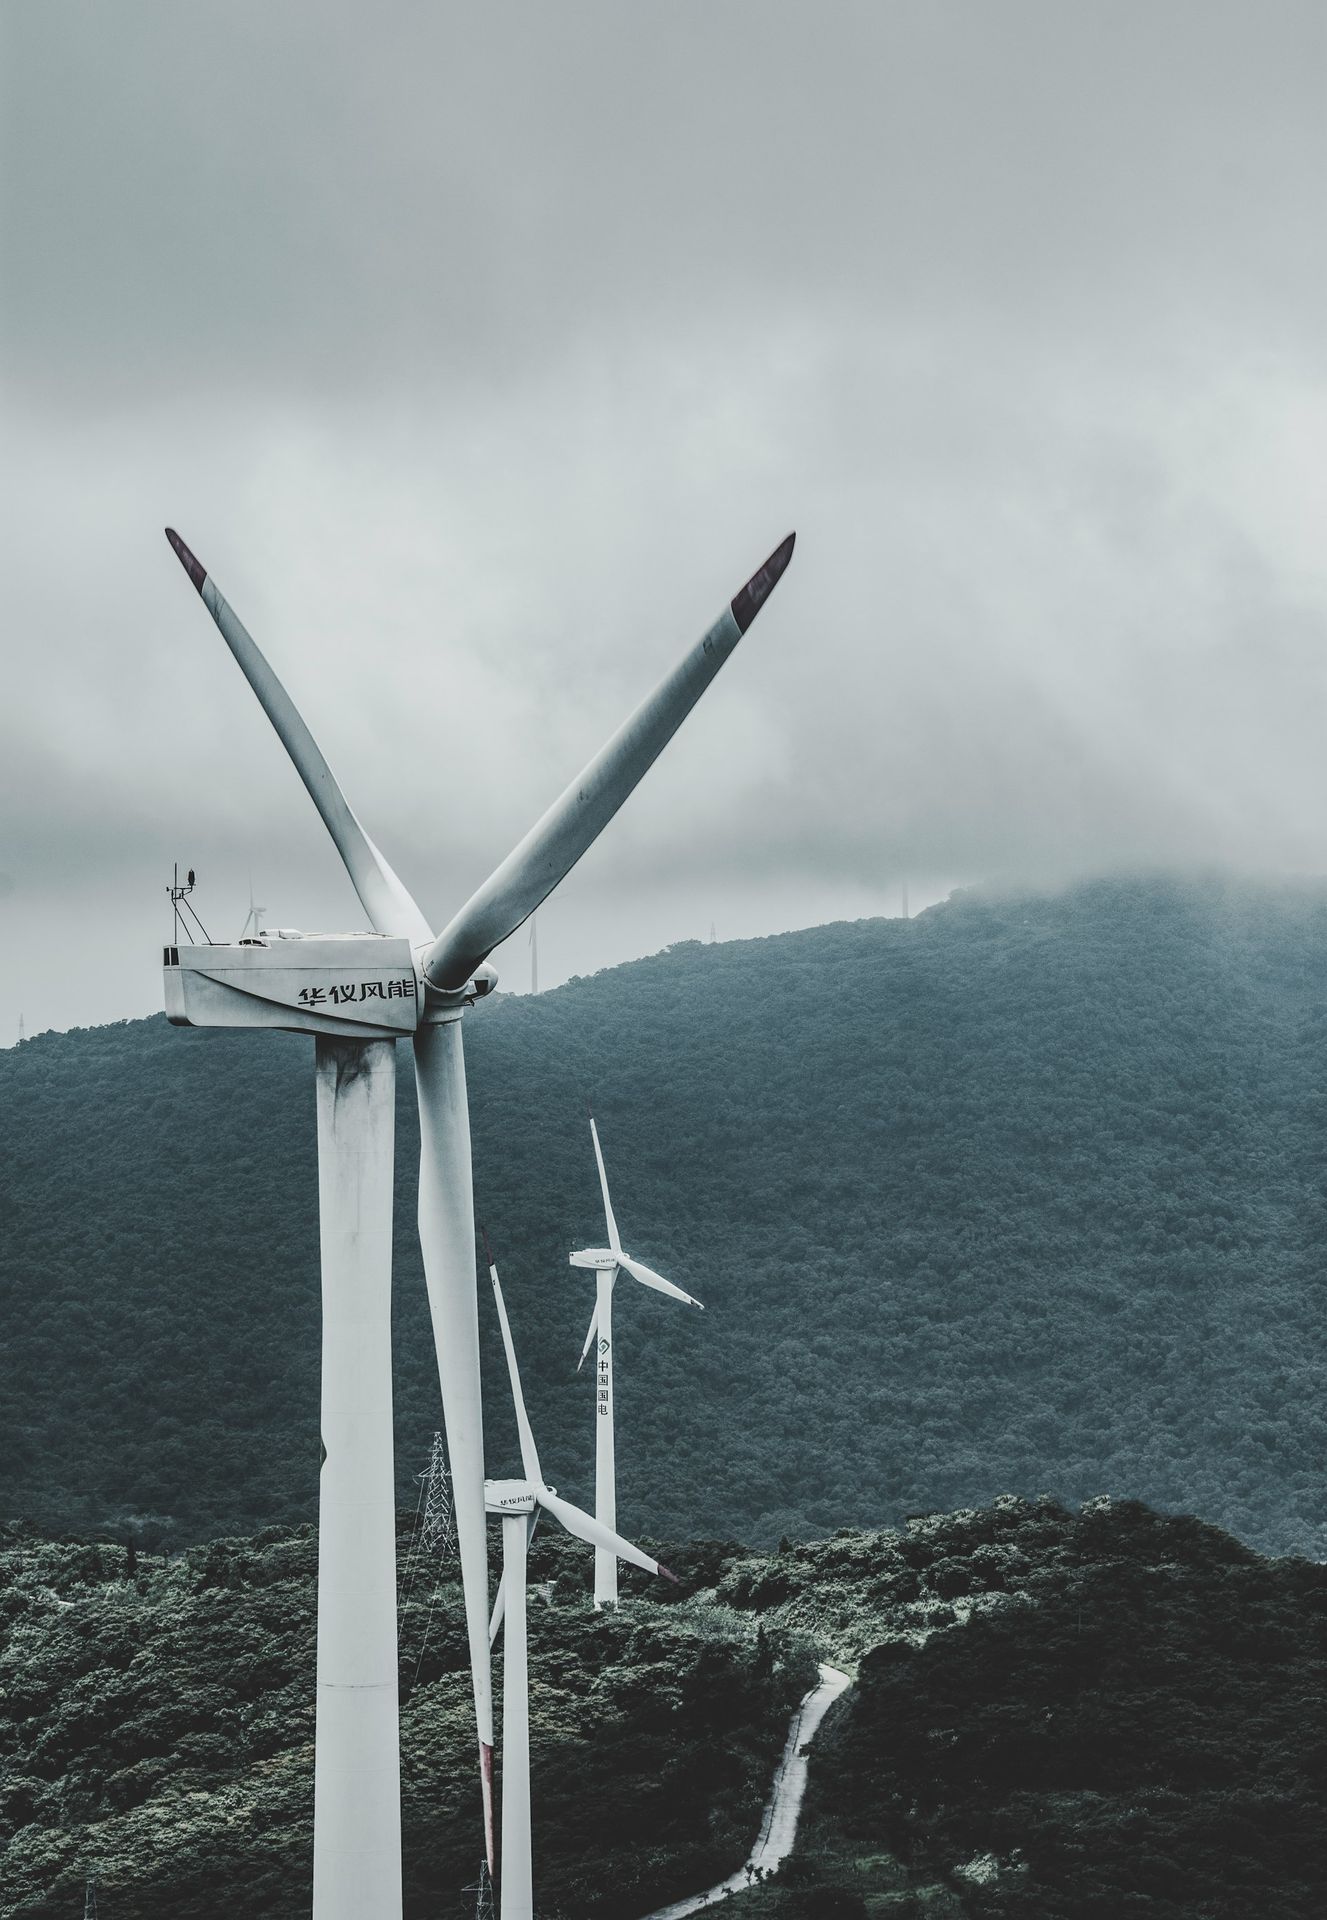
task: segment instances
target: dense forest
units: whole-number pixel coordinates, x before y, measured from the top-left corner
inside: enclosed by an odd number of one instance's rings
[[[80,1911],[89,1874],[108,1920],[292,1920],[307,1913],[312,1837],[316,1543],[309,1528],[202,1544],[168,1560],[114,1544],[51,1542],[10,1526],[0,1539],[0,1920],[51,1920]],[[730,1871],[746,1854],[795,1702],[815,1678],[815,1660],[802,1635],[695,1596],[722,1564],[713,1550],[681,1548],[673,1604],[656,1604],[628,1580],[621,1610],[595,1614],[591,1602],[593,1555],[577,1543],[542,1532],[532,1545],[530,1621],[532,1788],[542,1916],[622,1920]],[[483,1847],[462,1599],[452,1567],[412,1561],[409,1515],[400,1535],[403,1846],[407,1920],[471,1920]]]
[[[626,1244],[707,1304],[702,1316],[623,1281],[617,1290],[620,1523],[629,1531],[775,1542],[1023,1493],[1080,1502],[1104,1488],[1214,1520],[1261,1549],[1327,1555],[1327,1198],[1327,890],[1154,880],[1087,884],[1055,896],[960,895],[911,921],[868,921],[730,945],[689,944],[534,997],[497,997],[467,1018],[478,1209],[494,1240],[546,1469],[573,1499],[590,1494],[592,1390],[574,1371],[592,1301],[566,1252],[603,1237],[584,1100],[593,1097]],[[296,1036],[176,1031],[160,1019],[37,1037],[0,1055],[0,1514],[165,1547],[314,1517],[317,1479],[318,1269],[311,1042]],[[408,1504],[439,1420],[413,1209],[417,1134],[408,1054],[401,1051],[396,1272],[400,1502]],[[517,1456],[489,1299],[480,1296],[489,1365],[489,1462],[509,1471]]]
[[[1099,1496],[1073,1515],[1051,1500],[1000,1499],[988,1509],[917,1518],[901,1532],[855,1533],[729,1566],[715,1597],[785,1629],[811,1631],[858,1675],[817,1741],[798,1851],[774,1882],[723,1909],[744,1920],[1119,1920],[1144,1913],[1152,1920],[1316,1920],[1327,1907],[1327,1567],[1297,1559],[1265,1560],[1217,1528]]]
[[[776,1876],[723,1904],[733,1920],[1179,1920],[1317,1920],[1327,1899],[1327,1568],[1299,1559],[1267,1560],[1216,1527],[1099,1496],[1074,1514],[1052,1500],[1004,1496],[987,1508],[915,1517],[900,1530],[853,1530],[759,1554],[722,1542],[662,1547],[683,1578],[678,1589],[628,1572],[618,1613],[593,1612],[591,1555],[561,1535],[539,1534],[533,1547],[530,1637],[536,1896],[540,1920],[630,1920],[722,1879],[748,1855],[791,1710],[826,1656],[856,1677],[817,1737],[798,1847]],[[0,1538],[0,1920],[65,1920],[94,1874],[104,1920],[288,1920],[307,1913],[311,1837],[314,1543],[308,1527],[198,1545],[168,1559],[114,1543],[56,1542],[11,1526]],[[404,1852],[407,1920],[471,1920],[479,1827],[462,1612],[451,1566],[412,1558],[412,1516],[400,1516]]]

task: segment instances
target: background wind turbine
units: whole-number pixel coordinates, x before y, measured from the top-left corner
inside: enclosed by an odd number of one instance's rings
[[[254,939],[260,939],[262,935],[262,917],[267,911],[266,907],[255,903],[251,872],[249,883],[249,911],[241,931],[240,938],[242,944],[251,931]]]
[[[604,1207],[609,1246],[572,1252],[568,1259],[571,1266],[594,1271],[597,1277],[596,1303],[577,1370],[581,1369],[593,1346],[595,1355],[596,1517],[608,1530],[616,1527],[614,1378],[612,1319],[612,1292],[618,1272],[623,1271],[645,1286],[700,1309],[702,1303],[623,1251],[609,1193],[606,1173],[595,1121],[591,1113],[590,1124]],[[595,1607],[618,1604],[617,1557],[606,1548],[596,1548]]]
[[[621,1558],[677,1583],[670,1570],[557,1494],[544,1479],[525,1406],[513,1342],[497,1269],[486,1243],[489,1273],[500,1323],[517,1424],[524,1480],[489,1481],[485,1489],[488,1512],[503,1519],[503,1578],[492,1622],[492,1636],[504,1626],[502,1786],[502,1838],[500,1898],[501,1920],[532,1920],[532,1856],[529,1764],[528,1670],[526,1620],[526,1554],[540,1511],[548,1511],[569,1532],[616,1559]]]
[[[738,593],[715,624],[641,704],[438,936],[352,811],[295,704],[205,569],[173,529],[167,537],[278,734],[333,840],[374,932],[330,935],[266,934],[257,942],[167,947],[164,954],[166,1011],[176,1025],[293,1029],[315,1035],[323,1316],[314,1885],[315,1920],[393,1920],[401,1911],[400,1826],[390,1354],[390,1296],[395,1040],[412,1036],[420,1117],[419,1226],[447,1435],[475,1701],[488,1855],[492,1859],[492,1727],[483,1455],[470,1138],[461,1032],[463,1012],[497,979],[487,955],[525,921],[588,848],[650,767],[746,631],[792,557],[792,534]]]

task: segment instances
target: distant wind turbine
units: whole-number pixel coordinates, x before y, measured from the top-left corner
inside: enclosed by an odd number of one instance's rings
[[[252,876],[250,872],[249,889],[249,911],[241,931],[240,941],[243,945],[251,931],[255,941],[261,940],[263,931],[262,926],[262,918],[267,910],[265,906],[255,903]]]
[[[530,921],[530,931],[529,938],[531,973],[531,995],[537,995],[539,990],[538,979],[537,915],[532,915]]]
[[[263,707],[330,833],[373,932],[304,935],[284,928],[248,941],[165,948],[166,1013],[175,1025],[275,1028],[314,1034],[323,1305],[313,1909],[316,1920],[394,1920],[402,1913],[390,1320],[396,1039],[412,1037],[420,1121],[419,1228],[447,1437],[472,1671],[488,1856],[492,1859],[492,1722],[487,1555],[470,1134],[461,1032],[463,1014],[497,979],[488,954],[523,924],[595,840],[642,778],[748,629],[792,557],[791,534],[438,935],[356,817],[293,701],[215,583],[178,534],[168,528],[168,540]]]
[[[502,1786],[500,1909],[502,1920],[532,1920],[532,1855],[529,1761],[529,1715],[526,1616],[526,1555],[540,1512],[547,1512],[571,1534],[610,1556],[615,1567],[618,1557],[677,1583],[669,1569],[563,1498],[545,1482],[524,1401],[517,1361],[497,1269],[486,1243],[489,1272],[501,1329],[518,1431],[524,1479],[486,1482],[487,1512],[502,1518],[503,1577],[491,1625],[492,1637],[504,1630]]]
[[[581,1369],[593,1345],[595,1353],[596,1517],[609,1530],[616,1526],[612,1295],[618,1271],[624,1271],[644,1286],[701,1309],[699,1301],[623,1251],[613,1210],[595,1121],[591,1113],[590,1126],[601,1187],[609,1246],[570,1253],[571,1266],[596,1272],[597,1281],[596,1303],[577,1370]],[[594,1598],[596,1608],[617,1604],[617,1559],[609,1550],[596,1549]]]

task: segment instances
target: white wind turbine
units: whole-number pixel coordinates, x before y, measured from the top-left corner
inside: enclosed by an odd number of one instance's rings
[[[526,1553],[541,1511],[548,1511],[569,1532],[617,1561],[618,1557],[677,1583],[671,1571],[615,1532],[556,1494],[544,1479],[525,1406],[515,1352],[497,1269],[486,1243],[489,1272],[502,1333],[517,1424],[524,1480],[489,1481],[485,1488],[488,1513],[502,1517],[503,1576],[491,1624],[492,1637],[504,1629],[501,1861],[500,1906],[502,1920],[532,1920],[532,1855],[529,1762],[529,1720],[526,1609]]]
[[[484,1478],[470,1137],[460,1022],[466,1010],[497,979],[487,955],[525,921],[590,846],[643,776],[733,650],[790,561],[791,534],[436,938],[418,906],[359,823],[292,700],[206,571],[173,529],[166,535],[263,707],[329,831],[373,932],[308,936],[283,929],[243,942],[166,948],[165,1011],[176,1025],[293,1029],[315,1035],[323,1315],[314,1840],[314,1920],[393,1920],[402,1912],[390,1348],[395,1040],[412,1037],[421,1135],[418,1219],[451,1468],[475,1704],[488,1855],[492,1862],[492,1728]]]
[[[609,1246],[572,1252],[568,1257],[571,1266],[596,1272],[597,1285],[596,1303],[577,1370],[581,1369],[593,1344],[595,1350],[596,1516],[602,1525],[612,1530],[616,1525],[612,1295],[618,1271],[625,1272],[644,1286],[701,1309],[699,1301],[623,1251],[609,1193],[606,1173],[595,1121],[591,1113],[590,1125],[601,1187]],[[617,1558],[609,1549],[596,1548],[594,1600],[596,1608],[618,1604]]]

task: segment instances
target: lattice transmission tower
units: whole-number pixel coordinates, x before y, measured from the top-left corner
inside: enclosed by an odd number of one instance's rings
[[[463,1891],[474,1892],[476,1897],[475,1920],[496,1920],[496,1909],[492,1885],[486,1861],[481,1861],[478,1880]]]
[[[420,1477],[424,1481],[425,1497],[420,1543],[422,1552],[436,1559],[446,1559],[454,1552],[456,1541],[451,1481],[443,1434],[435,1431],[428,1467]]]

